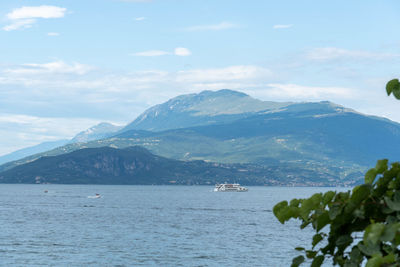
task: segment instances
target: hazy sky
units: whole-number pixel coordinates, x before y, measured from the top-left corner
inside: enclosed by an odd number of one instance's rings
[[[238,90],[263,100],[282,101],[312,101],[329,100],[364,113],[381,116],[400,122],[400,102],[386,96],[384,86],[388,80],[400,76],[400,0],[323,1],[211,0],[51,0],[0,0],[0,155],[41,142],[71,137],[80,131],[102,121],[124,124],[131,121],[147,108],[177,95],[226,88]]]

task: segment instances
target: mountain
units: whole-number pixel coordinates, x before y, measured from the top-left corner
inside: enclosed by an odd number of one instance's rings
[[[108,123],[101,123],[79,133],[74,137],[70,140],[60,140],[48,142],[44,142],[34,146],[21,149],[5,155],[0,157],[0,165],[9,162],[15,161],[40,153],[47,151],[66,145],[66,144],[81,143],[97,140],[112,136],[122,128],[122,126],[118,126]]]
[[[281,185],[285,184],[296,185],[337,185],[337,182],[331,182],[327,179],[321,179],[325,173],[302,172],[296,169],[290,168],[285,171],[291,174],[289,178],[276,179],[285,167],[269,168],[246,164],[228,164],[210,163],[202,161],[178,161],[154,155],[144,148],[136,146],[123,149],[117,149],[109,147],[80,149],[70,153],[51,157],[43,157],[35,161],[18,166],[10,170],[0,173],[0,183],[46,183],[69,184],[140,184],[144,185],[155,184],[182,184],[189,185],[198,184],[211,185],[224,182],[238,182],[245,185]],[[291,178],[296,174],[296,179]]]
[[[256,115],[225,124],[186,128],[166,131],[140,138],[134,132],[136,143],[147,147],[157,154],[179,159],[198,159],[222,162],[254,163],[268,166],[272,164],[285,163],[299,168],[313,170],[324,169],[337,179],[341,179],[345,177],[361,177],[367,168],[375,165],[375,161],[380,158],[388,158],[395,161],[400,160],[400,124],[381,118],[364,115],[329,102],[305,103],[291,105],[278,112],[262,112]],[[130,131],[117,136],[123,140],[130,140]],[[113,139],[114,145],[124,143]]]
[[[400,142],[400,124],[377,117],[364,115],[330,102],[319,102],[317,103],[307,103],[293,104],[279,110],[260,112],[254,115],[228,123],[176,129],[158,132],[140,131],[133,130],[121,133],[109,139],[105,139],[100,142],[90,142],[84,145],[89,147],[96,146],[112,145],[116,147],[122,147],[134,144],[146,147],[157,154],[177,159],[194,160],[198,159],[229,163],[238,162],[264,164],[289,161],[306,163],[312,161],[317,161],[327,165],[334,164],[339,166],[357,164],[361,166],[369,166],[374,164],[377,158],[388,157],[393,160],[399,160]]]
[[[274,107],[257,111],[242,108],[246,113],[224,115],[226,120],[209,123],[216,115],[210,111],[211,107],[204,104],[200,97],[199,103],[203,103],[204,110],[203,121],[204,125],[187,127],[181,120],[181,128],[153,131],[135,129],[121,130],[110,137],[85,143],[74,143],[12,162],[0,166],[0,171],[8,170],[44,156],[55,156],[86,148],[98,148],[106,146],[117,148],[124,148],[136,145],[141,145],[157,155],[178,160],[200,160],[230,164],[234,163],[251,164],[279,170],[276,175],[281,182],[286,177],[294,177],[289,170],[297,170],[297,173],[309,173],[311,178],[317,173],[330,182],[356,181],[362,179],[364,172],[380,158],[388,158],[392,160],[400,160],[400,124],[386,119],[365,115],[327,101],[311,103],[294,103],[278,104]],[[160,129],[166,125],[173,125],[180,112],[176,111],[160,121],[157,115],[152,120],[149,116],[142,120],[154,128]],[[246,95],[236,92],[237,101],[252,101]],[[235,92],[223,90],[209,94],[228,94],[231,99]],[[182,103],[176,106],[182,109],[183,117],[190,116]],[[183,99],[189,98],[194,99],[200,95],[210,93],[206,91],[197,95],[182,96]],[[156,107],[168,107],[168,102]],[[196,106],[193,102],[189,106]]]
[[[21,149],[5,155],[1,156],[0,157],[0,164],[3,164],[7,162],[13,161],[24,158],[28,156],[43,152],[65,145],[68,141],[69,140],[60,140],[56,141],[44,142],[37,145]]]
[[[181,128],[230,122],[240,118],[244,118],[259,111],[266,110],[274,110],[288,105],[291,103],[283,103],[267,101],[262,101],[251,97],[243,93],[226,89],[216,91],[204,91],[198,94],[191,94],[178,96],[162,104],[151,107],[142,114],[136,119],[121,130],[120,132],[124,132],[130,130],[137,130],[160,131],[171,129]]]
[[[118,126],[108,123],[103,122],[103,123],[98,124],[86,130],[79,133],[68,142],[71,143],[83,143],[95,140],[97,140],[112,136],[112,135],[124,127]]]
[[[0,166],[0,171],[22,163],[36,159],[43,155],[55,155],[77,149],[87,147],[83,143],[106,138],[124,132],[133,130],[143,130],[160,131],[168,129],[182,128],[194,126],[214,124],[230,122],[240,118],[244,118],[256,113],[256,111],[277,109],[291,104],[257,100],[243,93],[226,89],[217,91],[204,91],[198,94],[191,94],[178,96],[162,104],[154,106],[146,111],[131,123],[124,127],[116,126],[109,123],[101,123],[79,133],[69,141],[66,148],[60,148],[59,150],[51,151],[54,147],[42,146],[46,149],[38,150],[33,150],[24,154],[17,153],[15,157],[5,157],[0,164],[7,164],[4,166]],[[45,151],[49,151],[49,153],[40,154]],[[81,143],[78,145],[72,145],[75,143]]]

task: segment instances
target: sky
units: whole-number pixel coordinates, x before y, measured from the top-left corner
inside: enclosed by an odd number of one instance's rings
[[[385,94],[385,85],[388,80],[400,77],[400,0],[357,0],[353,1],[289,0],[272,1],[264,0],[84,0],[0,0],[0,155],[43,142],[68,138],[100,122],[109,122],[120,125],[128,124],[147,108],[181,94],[197,93],[206,90],[232,89],[246,93],[255,98],[272,101],[331,101],[366,114],[380,116],[400,122],[400,102]]]

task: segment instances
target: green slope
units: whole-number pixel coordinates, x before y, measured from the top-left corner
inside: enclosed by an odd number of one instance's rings
[[[138,146],[119,149],[107,147],[83,149],[57,156],[43,157],[35,161],[21,165],[7,171],[0,173],[0,183],[46,183],[69,184],[135,184],[148,185],[155,184],[160,185],[164,184],[207,185],[226,182],[238,182],[244,185],[315,185],[334,186],[339,184],[326,178],[331,178],[326,173],[307,171],[283,165],[269,168],[247,164],[230,164],[210,163],[202,161],[178,161],[154,155],[147,150]],[[344,185],[350,181],[342,181],[339,185]]]

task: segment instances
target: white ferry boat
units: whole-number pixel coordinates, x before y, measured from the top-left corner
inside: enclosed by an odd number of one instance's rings
[[[223,184],[216,184],[214,190],[216,192],[247,192],[248,190],[248,189],[242,186],[239,186],[241,185],[236,183],[232,184],[225,183]]]

